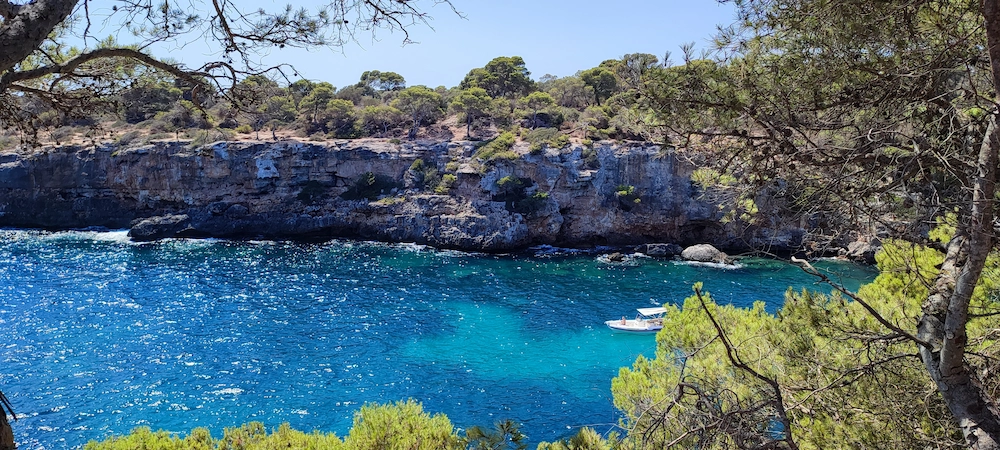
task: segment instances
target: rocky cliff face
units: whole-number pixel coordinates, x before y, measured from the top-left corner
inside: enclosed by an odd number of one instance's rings
[[[709,242],[729,249],[749,242],[745,228],[722,225],[718,207],[701,199],[689,178],[694,168],[660,146],[648,144],[597,144],[592,148],[577,146],[531,153],[527,147],[515,147],[519,159],[484,161],[474,158],[474,142],[392,143],[373,139],[328,143],[278,142],[221,142],[198,147],[181,142],[158,142],[139,147],[119,148],[114,145],[49,148],[27,153],[0,154],[0,226],[66,229],[96,226],[115,228],[131,227],[134,239],[152,239],[171,236],[255,238],[316,238],[347,237],[423,243],[441,247],[495,251],[545,244],[564,246],[618,245],[657,242],[688,243]],[[781,246],[794,247],[801,243],[802,231],[792,229],[753,231],[749,239],[764,235]]]

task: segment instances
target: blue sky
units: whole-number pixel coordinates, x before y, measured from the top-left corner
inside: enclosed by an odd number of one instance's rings
[[[276,50],[265,58],[268,63],[286,62],[292,64],[302,77],[331,83],[339,88],[357,82],[362,72],[369,70],[394,71],[404,76],[408,85],[456,86],[471,68],[481,67],[496,56],[522,56],[534,80],[546,74],[564,76],[593,67],[605,60],[636,52],[650,53],[660,57],[669,50],[679,61],[680,45],[693,42],[697,48],[707,48],[717,26],[732,23],[735,12],[731,4],[720,4],[712,0],[453,0],[454,6],[465,15],[464,20],[453,14],[447,5],[433,5],[432,1],[422,0],[420,4],[431,14],[430,28],[418,24],[410,29],[410,38],[418,43],[402,46],[402,33],[379,32],[375,41],[367,34],[359,35],[359,42],[346,45],[339,53],[329,49],[307,51],[294,49]],[[181,51],[171,51],[169,56],[193,66],[209,57],[189,46]],[[286,1],[257,0],[264,8],[281,7]],[[312,0],[302,0],[294,5],[309,8]]]

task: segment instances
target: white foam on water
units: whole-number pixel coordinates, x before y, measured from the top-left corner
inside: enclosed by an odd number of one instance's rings
[[[686,265],[713,268],[723,270],[736,270],[744,268],[743,264],[735,263],[730,264],[724,263],[704,262],[692,261],[673,261],[674,264],[679,265]]]

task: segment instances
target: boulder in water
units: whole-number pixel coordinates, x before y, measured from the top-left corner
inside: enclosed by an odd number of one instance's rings
[[[613,253],[612,253],[607,256],[607,260],[610,262],[623,262],[625,259],[625,255],[619,252],[615,252]]]
[[[728,256],[710,244],[698,244],[685,248],[681,253],[681,258],[685,260],[691,261],[711,263],[728,263]]]
[[[646,244],[643,253],[649,256],[658,257],[673,257],[681,254],[684,249],[677,244],[669,243],[656,243],[652,244]]]
[[[128,233],[129,237],[136,241],[150,241],[167,238],[174,237],[186,229],[190,227],[191,221],[189,216],[185,214],[169,215],[151,217],[139,220],[133,224]]]

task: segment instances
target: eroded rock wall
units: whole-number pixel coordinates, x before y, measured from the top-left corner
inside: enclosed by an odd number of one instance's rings
[[[329,143],[279,142],[222,142],[196,147],[183,142],[157,142],[140,147],[120,148],[111,143],[102,146],[46,148],[28,153],[0,153],[0,226],[66,229],[99,226],[118,228],[133,226],[134,238],[157,238],[167,236],[262,238],[350,237],[423,243],[443,247],[496,251],[542,244],[569,246],[612,245],[658,242],[694,243],[709,242],[728,248],[744,239],[722,224],[718,207],[701,199],[689,179],[693,168],[666,149],[650,144],[597,144],[592,148],[575,146],[532,153],[525,147],[514,147],[520,159],[484,161],[474,158],[475,146],[470,142],[393,143],[379,140],[354,140]],[[368,173],[395,187],[372,200],[345,195]],[[446,190],[420,180],[426,173],[455,176],[454,186]],[[418,158],[423,161],[423,173],[410,169]]]

